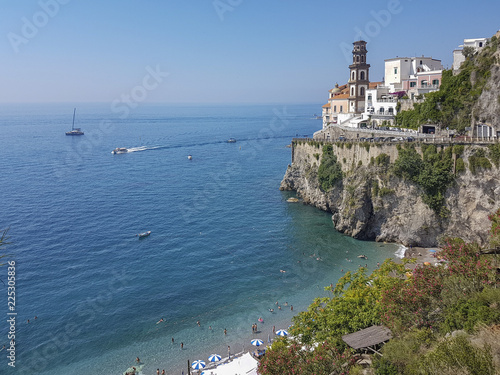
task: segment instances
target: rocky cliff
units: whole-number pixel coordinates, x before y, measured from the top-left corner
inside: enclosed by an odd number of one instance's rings
[[[321,159],[322,143],[315,141],[294,141],[292,151],[293,159],[281,183],[280,190],[294,190],[303,201],[331,213],[334,226],[337,230],[358,239],[393,242],[416,246],[436,246],[441,238],[447,236],[460,237],[468,241],[476,241],[484,245],[488,240],[489,223],[487,216],[500,206],[500,178],[499,169],[491,162],[491,168],[476,168],[473,174],[468,166],[470,157],[475,155],[478,149],[483,149],[482,153],[488,155],[487,146],[466,145],[462,156],[466,169],[458,173],[452,185],[446,191],[445,199],[448,215],[444,218],[438,215],[423,201],[421,188],[414,183],[396,176],[392,171],[391,165],[399,155],[395,145],[384,144],[370,147],[359,144],[345,145],[333,144],[334,153],[341,164],[344,177],[326,192],[322,189],[318,179],[318,169]],[[372,161],[382,153],[390,157],[389,165],[378,165]]]

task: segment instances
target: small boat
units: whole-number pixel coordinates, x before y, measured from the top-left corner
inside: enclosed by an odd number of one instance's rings
[[[188,155],[188,159],[191,160],[192,160],[192,155]]]
[[[116,148],[111,152],[114,154],[118,154],[127,153],[128,151],[128,149],[126,148]]]
[[[74,126],[75,118],[76,108],[74,108],[73,120],[72,125],[72,130],[65,133],[67,135],[73,136],[74,135],[84,135],[84,132],[79,128],[75,128]]]
[[[358,258],[365,259],[367,259],[366,255],[359,255]]]
[[[236,139],[234,138],[229,138],[227,141],[227,143],[235,143],[236,141]]]
[[[143,238],[149,236],[151,233],[151,231],[145,231],[147,232],[143,232],[136,235],[137,236],[140,238]]]

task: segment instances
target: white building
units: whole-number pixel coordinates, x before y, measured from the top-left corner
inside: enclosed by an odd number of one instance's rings
[[[418,80],[419,76],[423,74],[428,74],[441,73],[443,69],[441,61],[430,57],[398,57],[385,60],[385,86],[388,86],[394,92],[404,90],[404,81],[411,80]]]
[[[461,64],[465,61],[465,57],[462,53],[464,47],[473,47],[476,52],[480,50],[485,46],[489,39],[490,38],[477,38],[475,39],[464,39],[464,44],[459,46],[459,48],[453,51],[453,71],[458,71]]]

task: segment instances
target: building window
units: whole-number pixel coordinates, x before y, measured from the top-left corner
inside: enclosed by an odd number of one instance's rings
[[[340,106],[340,111],[338,112],[342,113],[343,111],[343,106]]]
[[[360,89],[360,96],[364,96],[365,94],[365,89],[366,88],[362,87]]]
[[[352,75],[352,80],[355,80],[355,73],[353,70]]]
[[[423,63],[423,62],[424,61],[420,60],[420,65],[424,64]]]
[[[361,62],[365,63],[363,62],[365,62],[365,57],[363,54],[361,57]]]
[[[355,56],[353,54],[353,64],[355,61]]]
[[[379,113],[383,115],[384,113],[384,107],[380,107],[379,112]]]
[[[370,93],[367,98],[369,102],[370,101],[372,100],[372,96]]]
[[[337,108],[335,104],[334,109],[335,114],[337,112]]]
[[[394,112],[394,109],[391,107],[389,109],[388,107],[388,112],[391,116]]]
[[[410,88],[416,87],[417,83],[418,82],[410,82]]]
[[[483,43],[481,42],[479,42],[479,47],[483,47]]]
[[[426,80],[422,80],[421,82],[421,86],[422,88],[426,88],[428,85],[428,81]]]
[[[359,60],[359,56],[360,55],[356,56],[356,62],[357,62],[361,61]]]
[[[353,86],[351,89],[351,96],[354,96],[354,90],[355,90]]]
[[[394,73],[395,75],[398,74],[398,69],[396,66],[394,69]]]
[[[360,79],[363,80],[365,79],[365,75],[364,71],[361,71],[360,74]]]
[[[437,86],[439,85],[439,81],[440,80],[436,79],[432,81],[432,85]]]

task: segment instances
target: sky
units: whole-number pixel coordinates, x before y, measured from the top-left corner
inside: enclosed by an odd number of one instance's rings
[[[490,1],[370,0],[346,1],[323,0],[61,0],[0,0],[0,103],[45,102],[108,102],[112,104],[128,102],[130,106],[145,102],[178,103],[326,103],[329,89],[348,80],[353,41],[362,39],[366,41],[371,82],[383,80],[385,59],[397,57],[427,56],[442,60],[444,67],[451,67],[453,51],[467,38],[492,37],[500,27],[500,1]]]

